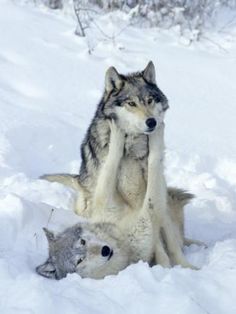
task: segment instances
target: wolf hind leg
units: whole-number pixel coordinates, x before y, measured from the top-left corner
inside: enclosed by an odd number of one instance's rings
[[[170,260],[164,247],[164,245],[163,241],[160,239],[161,235],[160,233],[159,235],[155,240],[155,264],[157,264],[167,268],[171,267],[171,265]]]
[[[167,218],[165,222],[162,225],[162,234],[165,240],[168,255],[170,259],[174,265],[180,265],[185,268],[190,268],[196,270],[200,269],[196,267],[187,261],[183,253],[182,248],[179,242],[178,243],[178,238],[175,237],[175,235],[173,227],[173,223]]]

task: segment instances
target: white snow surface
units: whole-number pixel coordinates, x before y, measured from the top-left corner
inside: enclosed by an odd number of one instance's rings
[[[236,51],[235,32],[223,39],[220,35],[210,42],[185,46],[170,32],[128,27],[114,40],[98,40],[92,55],[88,54],[87,40],[74,35],[75,21],[68,15],[29,5],[20,5],[9,0],[1,0],[0,19],[0,263],[0,314],[26,313],[45,314],[49,313],[86,314],[124,313],[135,314],[236,314],[236,130],[235,126],[236,110]],[[60,281],[51,281],[35,274],[35,267],[46,260],[48,247],[41,227],[47,226],[54,230],[60,230],[81,220],[71,210],[75,196],[71,190],[59,184],[46,182],[38,179],[40,174],[58,172],[78,172],[80,161],[79,147],[103,91],[105,70],[112,64],[122,73],[142,70],[150,59],[156,64],[158,84],[169,98],[170,106],[166,120],[166,173],[169,184],[184,188],[196,194],[196,198],[186,209],[186,236],[206,242],[208,249],[194,245],[185,249],[187,259],[202,269],[195,271],[177,266],[171,269],[155,266],[151,268],[143,262],[130,266],[115,276],[110,276],[102,280],[82,279],[75,273]],[[104,28],[112,33],[122,27],[124,19],[118,12],[115,22],[112,14],[101,18]],[[214,45],[215,40],[220,46]]]

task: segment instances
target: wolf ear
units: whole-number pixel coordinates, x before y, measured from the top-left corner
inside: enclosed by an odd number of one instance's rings
[[[109,93],[114,89],[120,90],[123,84],[123,81],[121,77],[117,71],[114,67],[110,67],[107,71],[105,77],[105,89],[107,93]]]
[[[53,279],[57,279],[56,274],[56,270],[53,264],[48,260],[44,263],[45,264],[40,265],[37,267],[36,268],[36,272],[40,275],[44,277]]]
[[[55,236],[54,233],[46,228],[43,228],[43,230],[46,236],[49,243],[55,240]]]
[[[156,84],[156,80],[155,67],[152,61],[149,61],[148,65],[146,67],[143,72],[143,76],[146,81],[153,84]]]

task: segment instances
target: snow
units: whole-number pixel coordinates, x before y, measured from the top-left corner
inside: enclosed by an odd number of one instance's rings
[[[65,313],[102,314],[106,313],[211,314],[236,314],[236,196],[236,131],[235,127],[236,107],[235,81],[236,77],[236,51],[235,32],[228,36],[215,38],[222,48],[209,41],[185,46],[169,31],[158,32],[154,29],[125,28],[114,41],[93,39],[94,51],[88,55],[88,41],[74,35],[75,22],[70,15],[64,15],[59,12],[51,12],[45,8],[18,4],[5,0],[1,0],[0,22],[0,231],[0,313],[6,314],[23,313]],[[168,183],[187,189],[196,194],[196,199],[186,209],[186,235],[209,244],[207,249],[193,245],[185,250],[186,257],[194,264],[202,268],[198,272],[177,266],[171,269],[165,269],[159,266],[151,268],[143,262],[130,266],[115,276],[110,276],[102,280],[82,279],[75,273],[60,281],[51,281],[35,274],[35,267],[46,260],[48,246],[41,227],[47,226],[54,230],[60,230],[81,220],[71,210],[75,197],[74,192],[56,183],[45,182],[37,178],[40,174],[58,172],[77,172],[80,164],[79,147],[103,90],[104,74],[109,65],[114,65],[122,74],[143,69],[150,59],[156,64],[158,83],[170,100],[170,108],[166,121],[166,171]],[[125,19],[117,13],[116,21],[112,24],[112,15],[103,16],[100,22],[108,31],[117,33]]]

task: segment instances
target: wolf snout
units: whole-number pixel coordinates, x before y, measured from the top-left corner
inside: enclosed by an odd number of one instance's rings
[[[149,118],[146,120],[146,124],[150,131],[154,129],[155,128],[157,123],[155,118]]]

